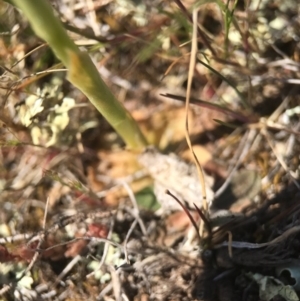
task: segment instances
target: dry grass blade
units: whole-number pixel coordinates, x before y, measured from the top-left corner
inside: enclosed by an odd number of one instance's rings
[[[253,123],[258,121],[258,119],[254,116],[246,116],[239,112],[238,113],[226,107],[206,101],[199,99],[194,98],[190,97],[190,103],[193,104],[200,106],[204,108],[217,111],[230,116],[244,123]],[[182,96],[175,95],[167,93],[165,94],[161,94],[162,96],[181,101],[185,101],[185,98]]]
[[[194,71],[196,61],[197,49],[197,35],[198,9],[193,9],[193,28],[192,43],[192,47],[190,61],[188,77],[187,89],[186,98],[186,120],[185,124],[186,130],[186,140],[189,147],[193,155],[194,160],[197,167],[199,179],[201,184],[202,190],[202,207],[208,215],[208,203],[207,199],[206,186],[205,182],[203,169],[199,162],[199,161],[193,149],[189,133],[189,125],[188,116],[189,104],[191,93],[191,88]],[[203,232],[203,222],[200,225],[199,235],[202,236]]]

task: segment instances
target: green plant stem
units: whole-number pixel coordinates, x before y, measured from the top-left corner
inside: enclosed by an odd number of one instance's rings
[[[19,7],[29,20],[33,29],[38,36],[47,42],[57,56],[68,69],[68,80],[85,94],[91,102],[122,138],[129,148],[138,149],[146,146],[147,142],[135,121],[130,114],[114,96],[109,89],[100,76],[98,71],[89,56],[87,52],[81,52],[72,40],[70,39],[60,21],[54,14],[53,10],[50,4],[47,0],[11,0],[15,5]]]

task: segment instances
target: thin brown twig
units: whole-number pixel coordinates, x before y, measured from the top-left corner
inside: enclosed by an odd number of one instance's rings
[[[13,64],[11,68],[15,67],[18,64],[23,60],[27,58],[30,55],[40,49],[46,46],[48,46],[48,44],[46,43],[44,43],[36,47],[27,53],[21,58]]]
[[[81,236],[83,237],[74,238],[68,241],[56,244],[52,246],[42,249],[38,250],[41,252],[48,251],[54,249],[58,247],[67,245],[74,242],[81,240],[93,241],[94,242],[106,243],[106,242],[114,246],[119,248],[123,251],[124,251],[124,247],[122,245],[111,240],[106,238],[99,237],[85,236]]]
[[[282,234],[269,242],[263,243],[252,243],[236,241],[226,242],[216,245],[213,247],[216,249],[223,247],[228,247],[229,243],[231,246],[231,248],[244,249],[258,249],[270,246],[276,244],[277,244],[285,240],[292,235],[300,232],[300,226],[296,226],[287,230]]]
[[[131,188],[126,181],[122,181],[121,183],[127,192],[130,200],[133,205],[134,208],[133,213],[132,211],[134,217],[137,221],[138,222],[142,232],[144,236],[147,236],[147,232],[146,227],[140,216],[140,211],[134,194]]]
[[[104,218],[106,218],[114,216],[116,211],[112,210],[113,211],[105,211],[87,212],[89,213],[81,212],[79,213],[71,216],[67,216],[62,218],[56,223],[51,227],[45,230],[40,231],[32,235],[30,241],[26,244],[28,245],[37,240],[38,240],[39,236],[40,235],[44,233],[46,235],[57,232],[58,230],[63,228],[70,224],[75,223],[79,223],[87,219]]]
[[[188,210],[179,199],[168,190],[167,189],[166,194],[167,194],[174,198],[174,199],[183,209],[185,213],[186,213],[190,220],[192,224],[195,229],[198,236],[199,242],[200,244],[201,242],[201,238],[200,233],[199,233],[197,224],[192,216]]]

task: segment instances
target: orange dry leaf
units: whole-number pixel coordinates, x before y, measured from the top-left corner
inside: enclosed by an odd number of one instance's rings
[[[89,241],[83,240],[78,240],[74,242],[69,244],[67,248],[67,250],[64,254],[66,258],[72,257],[72,258],[76,256],[81,253],[86,246],[87,246],[88,242]]]
[[[88,230],[87,235],[89,236],[101,238],[106,238],[108,234],[108,229],[105,225],[98,223],[93,223],[88,226]]]
[[[65,257],[74,257],[82,253],[85,248],[88,244],[88,240],[80,240],[80,239],[76,241],[69,244],[67,248],[67,251],[64,253]],[[106,238],[108,234],[108,230],[106,226],[102,224],[98,223],[93,223],[88,226],[88,230],[85,236],[95,237],[100,238]],[[82,237],[84,237],[80,234],[75,236],[78,238]]]

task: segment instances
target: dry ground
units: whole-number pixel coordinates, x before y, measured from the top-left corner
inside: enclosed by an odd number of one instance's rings
[[[66,72],[46,45],[36,37],[21,13],[5,2],[0,2],[0,89],[1,93],[0,130],[0,285],[2,300],[248,300],[298,300],[299,289],[300,211],[300,184],[299,179],[300,129],[300,7],[296,1],[245,1],[199,4],[198,56],[192,88],[192,97],[220,105],[221,109],[204,104],[190,105],[190,135],[198,157],[207,174],[213,178],[212,190],[217,194],[213,210],[230,210],[234,215],[227,222],[217,226],[208,221],[204,238],[199,243],[185,212],[155,214],[158,204],[152,187],[153,181],[147,174],[140,177],[136,154],[126,149],[122,141],[84,96],[66,80]],[[51,2],[70,35],[82,48],[88,50],[101,75],[117,97],[137,120],[149,142],[165,153],[173,152],[191,161],[185,138],[185,108],[183,102],[160,94],[185,95],[190,55],[192,1],[57,0]],[[200,215],[192,209],[192,215],[197,221]]]

